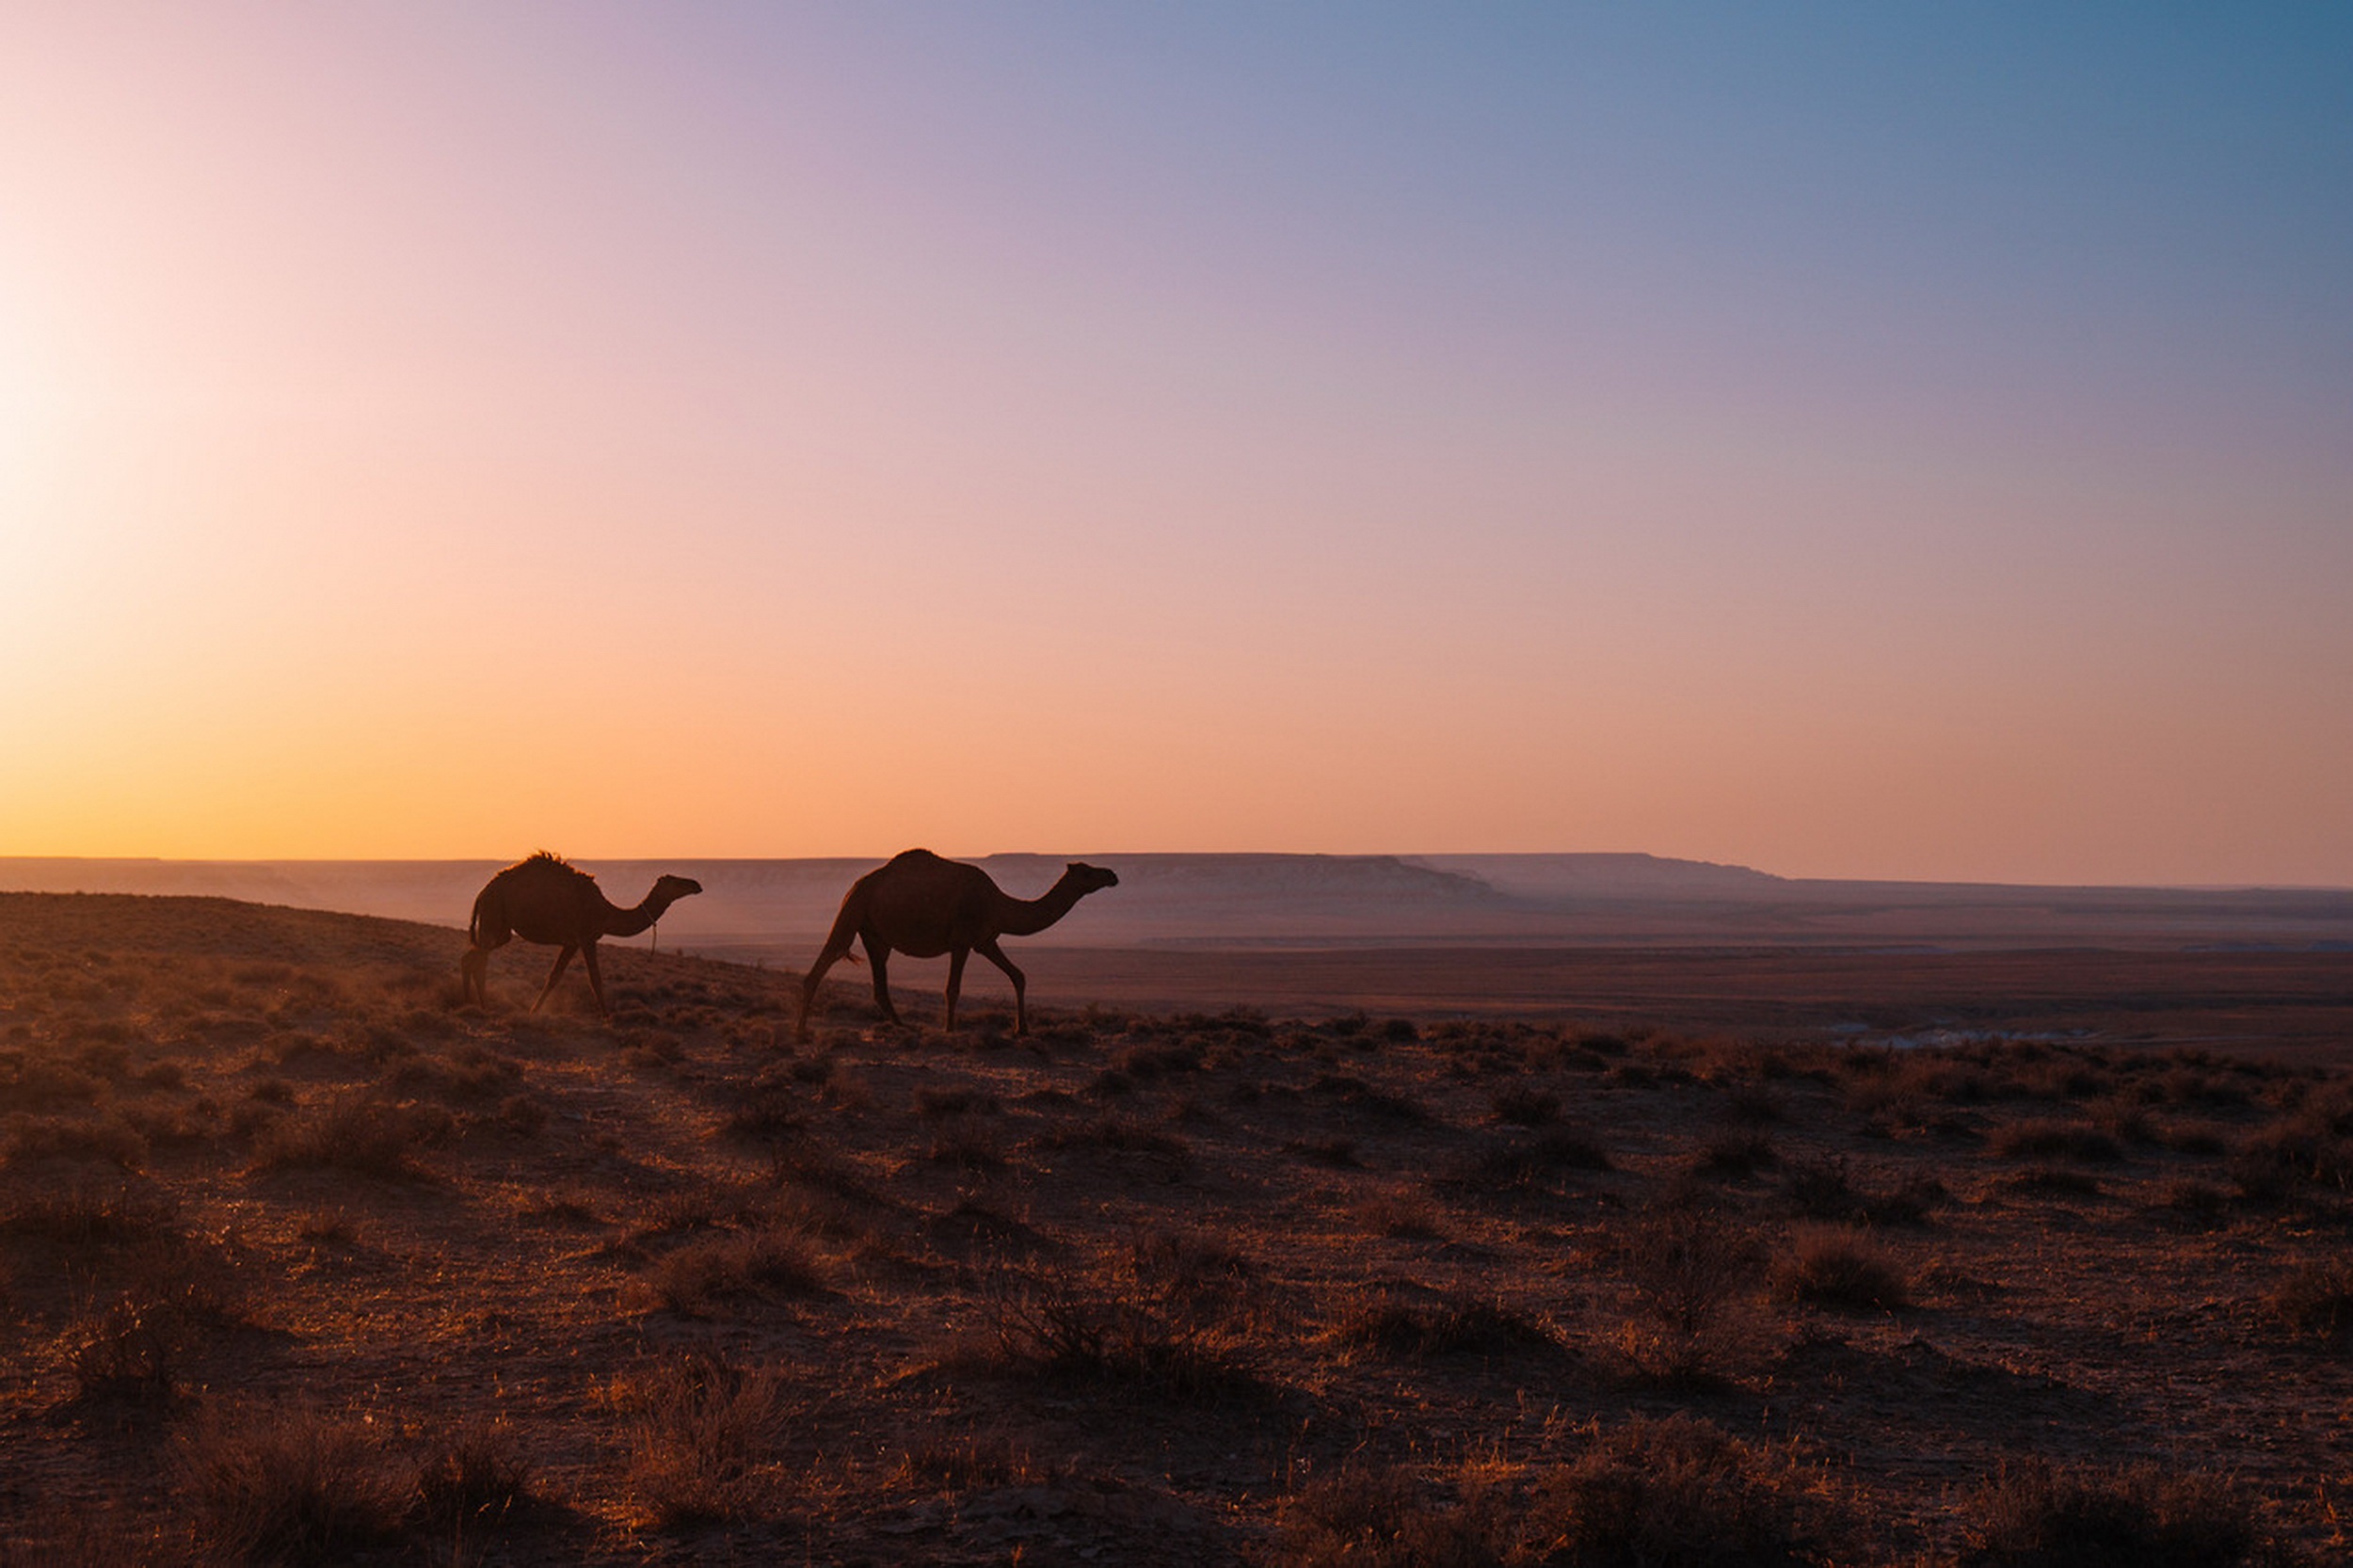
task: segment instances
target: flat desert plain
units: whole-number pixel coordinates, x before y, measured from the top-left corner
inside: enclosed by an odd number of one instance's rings
[[[793,1042],[793,971],[614,947],[605,1021],[574,974],[540,1015],[527,1014],[550,954],[518,943],[493,959],[488,1009],[459,1005],[456,933],[429,925],[199,898],[8,893],[0,911],[0,1562],[1676,1564],[2323,1563],[2353,1552],[2353,960],[2343,954],[1805,954],[1440,950],[1348,955],[1030,953],[1033,1031],[1017,1038],[1000,990],[939,1031],[939,964],[894,966],[908,1029],[881,1027],[856,970],[828,986],[812,1040]]]

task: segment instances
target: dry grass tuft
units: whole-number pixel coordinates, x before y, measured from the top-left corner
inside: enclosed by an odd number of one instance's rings
[[[1549,1564],[1640,1565],[1643,1568],[1705,1568],[1708,1565],[1789,1565],[1843,1559],[1820,1549],[1840,1524],[1821,1495],[1783,1458],[1742,1443],[1704,1418],[1680,1414],[1659,1418],[1637,1417],[1595,1440],[1586,1454],[1539,1483],[1527,1538],[1543,1545],[1528,1560]]]
[[[2148,1464],[2117,1471],[2090,1466],[2061,1468],[2031,1461],[2007,1469],[1972,1496],[1965,1510],[1963,1568],[2222,1568],[2278,1560],[2249,1502],[2218,1477],[2177,1474]]]
[[[333,1563],[392,1540],[406,1528],[415,1494],[416,1474],[389,1454],[373,1428],[355,1419],[331,1416],[312,1406],[229,1405],[206,1408],[180,1436],[176,1451],[181,1488],[199,1541],[226,1555],[258,1562]]]
[[[826,1287],[827,1266],[808,1237],[795,1227],[765,1225],[749,1230],[728,1231],[692,1240],[664,1254],[650,1270],[649,1283],[664,1306],[685,1317],[702,1318],[717,1316],[735,1306],[819,1292]]]
[[[1637,1298],[1639,1311],[1619,1328],[1617,1347],[1642,1378],[1670,1386],[1705,1386],[1720,1382],[1759,1352],[1767,1332],[1756,1309],[1759,1255],[1754,1236],[1728,1218],[1696,1202],[1668,1202],[1656,1207],[1626,1224],[1617,1259]]]
[[[2353,1265],[2338,1258],[2307,1263],[2291,1272],[2275,1287],[2267,1298],[2272,1310],[2292,1331],[2339,1344],[2353,1336]]]
[[[1465,1486],[1461,1496],[1442,1501],[1431,1498],[1411,1471],[1361,1463],[1307,1483],[1284,1499],[1276,1560],[1284,1568],[1500,1568],[1512,1548],[1511,1525],[1491,1488]]]
[[[1785,1302],[1855,1310],[1897,1311],[1911,1305],[1911,1290],[1904,1269],[1885,1247],[1865,1235],[1834,1226],[1803,1229],[1792,1237],[1789,1249],[1776,1260],[1772,1272],[1773,1294]]]
[[[1451,1354],[1492,1356],[1526,1355],[1559,1349],[1559,1340],[1549,1328],[1495,1300],[1453,1298],[1424,1302],[1406,1299],[1405,1293],[1390,1288],[1361,1299],[1341,1315],[1330,1333],[1334,1342],[1346,1349],[1407,1359]]]
[[[302,1111],[270,1123],[256,1136],[255,1165],[260,1170],[325,1169],[385,1179],[413,1178],[421,1175],[420,1154],[446,1143],[456,1128],[453,1116],[440,1107],[388,1099],[378,1094],[363,1091],[341,1096],[323,1107]]]
[[[782,1380],[773,1369],[737,1368],[709,1357],[694,1357],[662,1366],[616,1390],[628,1415],[627,1482],[651,1520],[667,1527],[757,1517],[777,1490],[773,1463],[786,1412]]]
[[[2044,1119],[2030,1119],[2003,1125],[1994,1131],[1989,1143],[1993,1153],[2009,1159],[2068,1159],[2105,1165],[2123,1160],[2125,1152],[2116,1138],[2088,1124]]]

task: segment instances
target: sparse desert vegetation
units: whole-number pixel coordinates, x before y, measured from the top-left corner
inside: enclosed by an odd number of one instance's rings
[[[911,1028],[883,1028],[857,985],[829,992],[812,1040],[792,1043],[798,976],[615,946],[604,954],[610,1021],[581,987],[533,1016],[523,967],[466,1005],[453,931],[204,900],[0,894],[0,1563],[867,1561],[1337,1564],[2330,1562],[2351,1550],[2353,1079],[2327,1060],[2019,1038],[1899,1049],[1626,1023],[1037,1010],[1025,1038],[984,1001],[947,1033],[909,984]]]

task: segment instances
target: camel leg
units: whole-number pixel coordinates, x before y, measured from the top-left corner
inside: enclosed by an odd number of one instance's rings
[[[823,977],[833,965],[848,954],[854,936],[845,931],[828,939],[806,973],[802,986],[799,1012],[795,1029],[795,1041],[806,1042],[808,1037],[808,1022],[813,1002]]]
[[[597,952],[597,945],[593,940],[584,944],[582,951],[592,992],[600,1017],[609,1018],[610,1015],[601,987],[600,971]]]
[[[1008,977],[1014,986],[1016,1007],[1016,1034],[1026,1034],[1025,975],[1002,952],[993,937],[975,944],[975,950],[996,966]]]
[[[951,951],[949,974],[947,979],[945,1029],[951,1032],[954,1031],[956,1010],[964,969],[968,956],[968,949],[955,948]]]
[[[574,946],[567,945],[561,949],[541,993],[532,1005],[531,1012],[536,1013],[546,1000],[569,965],[577,950]]]
[[[903,1024],[889,998],[887,978],[887,963],[890,949],[870,937],[863,940],[872,972],[872,983],[877,1007],[887,1021],[895,1026]]]

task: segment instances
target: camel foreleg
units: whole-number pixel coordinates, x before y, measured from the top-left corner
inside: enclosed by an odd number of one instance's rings
[[[961,947],[951,950],[946,992],[945,1029],[951,1032],[955,1029],[956,1011],[963,975],[969,950]]]
[[[895,1026],[902,1023],[891,1001],[888,988],[887,963],[890,949],[868,936],[864,941],[877,1007],[887,1021]]]
[[[1014,988],[1016,1013],[1016,1034],[1027,1034],[1025,993],[1026,982],[1024,974],[1003,952],[993,937],[975,944],[975,950],[998,968],[1008,977]]]

